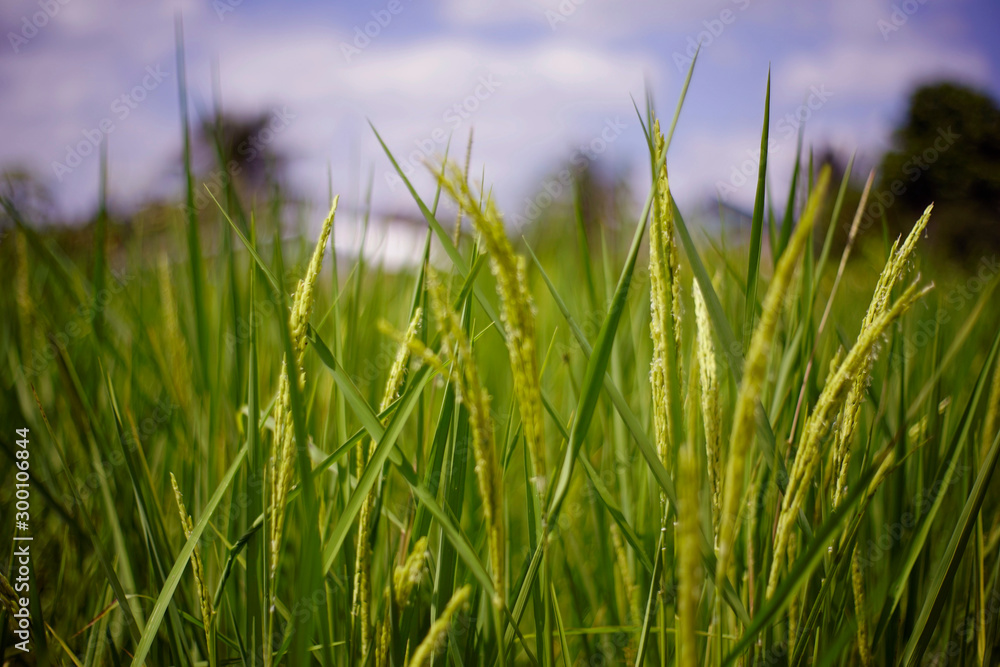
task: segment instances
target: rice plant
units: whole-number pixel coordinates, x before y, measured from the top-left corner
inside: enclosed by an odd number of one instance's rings
[[[0,650],[4,664],[22,664],[17,619],[30,611],[32,664],[117,665],[752,665],[998,664],[1000,657],[1000,488],[992,478],[1000,453],[1000,319],[993,275],[959,306],[945,296],[965,276],[930,258],[922,247],[931,205],[904,239],[855,233],[868,188],[837,268],[829,258],[851,168],[837,184],[828,170],[797,167],[787,219],[775,221],[766,204],[767,101],[759,181],[748,243],[697,236],[672,197],[669,147],[683,104],[683,92],[666,135],[652,103],[640,114],[651,166],[641,212],[590,229],[556,210],[529,238],[512,238],[490,189],[444,157],[430,167],[437,189],[419,193],[375,132],[427,225],[426,240],[412,267],[395,271],[337,255],[336,197],[316,239],[289,230],[280,201],[252,211],[227,184],[208,211],[192,207],[195,179],[187,152],[187,206],[173,211],[167,237],[183,252],[154,254],[139,232],[114,253],[99,240],[89,255],[65,248],[4,200],[12,228],[3,244],[3,349],[2,501],[12,508],[19,449],[14,428],[30,430],[31,576],[22,578],[13,549],[0,562]],[[471,224],[458,232],[442,223],[449,206]],[[4,535],[16,529],[5,510]]]

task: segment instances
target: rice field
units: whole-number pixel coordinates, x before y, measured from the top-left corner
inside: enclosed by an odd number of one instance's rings
[[[843,210],[848,181],[806,161],[798,166],[785,215],[766,205],[766,159],[762,159],[748,240],[710,237],[688,222],[671,195],[669,141],[683,126],[683,92],[673,115],[660,116],[650,103],[638,113],[649,148],[648,181],[630,184],[645,204],[591,227],[585,199],[524,237],[511,236],[487,183],[474,182],[452,154],[429,165],[438,187],[418,192],[381,143],[412,195],[412,210],[426,222],[426,241],[412,267],[396,270],[337,252],[338,197],[306,226],[283,223],[281,201],[250,207],[228,183],[205,209],[188,154],[185,199],[168,212],[167,238],[145,239],[142,219],[116,252],[109,251],[107,216],[98,216],[90,248],[64,247],[5,199],[9,227],[2,243],[2,451],[2,552],[0,662],[12,665],[718,665],[1000,665],[1000,484],[993,478],[1000,452],[1000,323],[995,272],[975,279],[930,257],[924,236],[933,206],[900,238],[859,226],[871,179],[857,212]],[[839,220],[854,219],[846,244],[833,241]]]

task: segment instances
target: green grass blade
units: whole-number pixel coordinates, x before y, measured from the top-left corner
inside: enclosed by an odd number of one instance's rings
[[[170,571],[151,611],[146,626],[136,647],[132,664],[143,665],[155,638],[159,627],[170,604],[179,582],[184,573],[188,562],[203,533],[210,522],[211,518],[228,489],[233,482],[246,457],[248,450],[245,445],[236,456],[211,497],[202,510],[202,514],[180,552]]]
[[[300,577],[299,595],[314,595],[315,591],[323,592],[319,605],[320,627],[324,635],[328,634],[326,592],[323,580],[326,570],[320,570],[322,548],[318,522],[322,520],[317,505],[308,447],[304,408],[297,373],[291,373],[287,383],[290,408],[293,425],[302,497],[304,506],[305,528],[297,570],[305,575]],[[276,292],[279,314],[278,321],[285,361],[293,370],[297,362],[288,318],[285,314],[290,312],[285,291],[279,288]],[[310,641],[314,624],[314,614],[308,614],[304,620],[296,616],[296,621],[301,622],[305,632],[295,632],[300,639],[292,645],[292,661],[297,664],[304,664],[308,661]],[[324,636],[321,664],[332,665],[332,659],[329,636]],[[280,234],[275,234],[275,246],[279,275],[284,275]],[[275,549],[280,553],[280,543]],[[287,511],[286,507],[276,511]]]
[[[379,434],[374,439],[377,443],[375,450],[358,481],[354,491],[329,534],[323,553],[323,573],[329,572],[340,549],[365,499],[377,480],[386,461],[392,458],[401,461],[401,456],[395,448],[395,442],[402,430],[403,425],[415,406],[423,388],[434,375],[426,365],[414,374],[400,400],[400,404],[394,413],[388,425],[384,427],[339,362],[315,331],[310,328],[308,338],[314,351],[331,373],[344,395],[345,399],[370,435]]]
[[[1000,455],[1000,434],[997,434],[988,453],[983,461],[971,493],[964,506],[933,580],[926,594],[924,603],[904,652],[903,664],[913,667],[921,662],[943,611],[943,607],[952,591],[951,586],[960,566],[966,545],[973,530]]]
[[[941,489],[934,497],[930,507],[922,517],[907,548],[900,567],[890,587],[873,639],[873,644],[877,645],[886,631],[890,620],[905,592],[913,569],[930,535],[934,520],[943,503],[945,495],[943,490],[948,488],[952,482],[962,453],[972,428],[974,414],[987,384],[989,375],[988,371],[1000,345],[1000,331],[995,338],[986,362],[982,367],[957,428],[946,453],[938,465],[941,473],[935,482],[936,488]]]
[[[787,246],[791,235],[793,223],[794,210],[801,167],[801,154],[804,125],[800,125],[796,145],[796,159],[794,164],[791,184],[781,227],[777,246],[773,256],[775,265]]]
[[[734,664],[743,652],[752,646],[759,634],[790,604],[792,596],[805,585],[810,575],[821,562],[829,544],[840,532],[841,527],[852,513],[854,507],[865,494],[876,472],[875,468],[870,468],[843,502],[816,531],[808,547],[799,557],[788,573],[775,590],[774,594],[761,608],[754,617],[752,622],[724,660],[724,665]]]
[[[648,650],[648,643],[651,636],[650,630],[655,620],[658,594],[661,583],[663,561],[662,557],[663,551],[663,537],[661,533],[656,549],[656,554],[644,616],[640,632],[635,665],[640,667],[644,664],[645,656]]]
[[[563,464],[556,480],[554,491],[546,511],[546,522],[551,523],[556,517],[569,489],[569,485],[576,459],[590,425],[610,359],[614,339],[625,304],[641,241],[647,226],[655,188],[652,187],[638,225],[609,310],[602,325],[595,344],[594,353],[590,355],[576,412],[577,417],[573,424]]]
[[[554,584],[550,584],[550,594],[553,613],[556,623],[556,629],[560,642],[561,654],[565,667],[570,667],[571,663],[570,652],[566,637],[566,631],[561,612],[559,608],[558,600]]]
[[[202,386],[206,389],[210,388],[208,365],[208,327],[205,306],[205,276],[202,258],[199,226],[194,193],[194,177],[192,161],[191,133],[187,97],[186,75],[184,41],[182,21],[179,14],[176,21],[176,56],[178,75],[178,91],[180,108],[185,184],[185,213],[187,224],[187,244],[196,330],[197,365]]]
[[[761,137],[757,187],[751,225],[751,234],[744,317],[743,340],[743,348],[744,354],[749,346],[752,334],[757,300],[757,288],[761,253],[764,210],[769,127],[770,89],[770,69],[769,69],[766,89],[763,127]]]
[[[493,590],[490,576],[471,546],[430,493],[424,488],[395,445],[403,423],[411,411],[424,387],[434,375],[426,365],[417,371],[401,398],[402,403],[387,426],[383,427],[374,412],[321,339],[310,329],[309,340],[343,391],[346,399],[371,436],[378,444],[348,503],[330,534],[324,554],[325,572],[329,570],[363,501],[387,460],[393,463],[409,485],[417,498],[439,523],[484,589],[492,596]]]

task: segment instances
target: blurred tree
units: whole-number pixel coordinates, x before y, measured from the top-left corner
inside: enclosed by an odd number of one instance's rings
[[[1000,248],[1000,111],[995,101],[985,94],[956,83],[946,82],[921,87],[912,94],[904,121],[894,134],[894,149],[883,157],[879,183],[873,190],[869,209],[877,203],[884,207],[893,233],[907,230],[927,205],[934,202],[935,209],[928,231],[936,246],[959,258],[982,252],[985,247]]]
[[[278,136],[289,126],[292,116],[284,110],[239,115],[223,113],[217,110],[213,114],[203,117],[193,138],[192,165],[196,177],[195,206],[200,211],[208,212],[215,209],[206,192],[206,188],[227,207],[230,213],[239,224],[246,226],[246,213],[254,203],[282,201],[286,196],[281,183],[288,158],[276,148]]]
[[[282,117],[281,112],[261,112],[249,115],[237,115],[217,114],[204,120],[201,124],[196,139],[196,167],[206,179],[211,181],[216,172],[233,179],[241,188],[253,191],[267,188],[277,180],[287,160],[274,146],[275,138],[288,126],[288,121]]]

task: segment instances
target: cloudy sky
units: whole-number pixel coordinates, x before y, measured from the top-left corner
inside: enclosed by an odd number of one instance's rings
[[[384,0],[281,2],[271,0],[5,0],[0,8],[3,42],[0,46],[0,167],[27,166],[53,188],[65,213],[82,217],[96,201],[99,160],[93,144],[108,141],[113,203],[127,207],[152,194],[178,193],[179,122],[174,18],[183,15],[192,113],[212,108],[212,64],[218,63],[223,108],[234,113],[272,112],[275,130],[266,139],[290,158],[290,182],[299,194],[322,206],[331,172],[335,190],[351,197],[372,173],[376,200],[384,211],[406,210],[407,200],[367,124],[370,119],[402,161],[429,183],[418,161],[441,152],[450,134],[463,148],[470,127],[475,128],[474,173],[484,172],[509,217],[518,215],[546,177],[569,159],[597,159],[615,169],[632,170],[641,184],[644,141],[633,107],[649,90],[663,116],[671,116],[694,45],[704,45],[669,159],[673,189],[681,205],[698,206],[728,184],[726,199],[742,207],[753,202],[753,182],[740,186],[739,173],[757,153],[767,71],[771,66],[774,183],[784,182],[794,160],[796,127],[805,118],[807,144],[833,146],[873,163],[886,147],[909,92],[920,82],[947,77],[963,80],[1000,96],[1000,8],[995,0],[841,0],[837,2],[758,0],[436,0]]]

